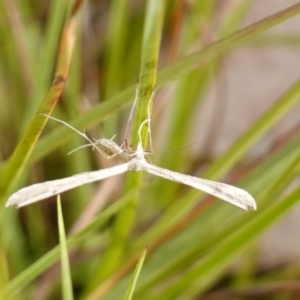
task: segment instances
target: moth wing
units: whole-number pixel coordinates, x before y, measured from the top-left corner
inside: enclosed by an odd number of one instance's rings
[[[204,179],[176,172],[166,169],[158,167],[147,162],[144,162],[146,171],[154,175],[190,186],[203,191],[207,193],[217,197],[232,204],[245,210],[251,209],[256,210],[256,203],[253,197],[249,193],[242,189],[226,184]]]
[[[10,197],[6,202],[6,206],[16,205],[18,207],[24,206],[47,198],[88,183],[94,182],[100,180],[119,174],[126,172],[128,169],[129,163],[126,163],[109,168],[91,172],[86,172],[74,175],[66,178],[39,183],[23,188],[12,195]]]

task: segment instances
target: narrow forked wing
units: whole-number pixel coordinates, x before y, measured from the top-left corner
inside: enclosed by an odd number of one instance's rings
[[[242,189],[226,184],[208,180],[187,175],[158,167],[150,164],[146,162],[143,162],[144,166],[145,166],[144,170],[152,174],[177,182],[190,186],[208,193],[228,202],[245,210],[252,209],[256,210],[256,203],[253,197],[249,193]]]
[[[73,176],[61,179],[50,181],[43,182],[26,187],[18,191],[11,196],[6,202],[6,206],[16,205],[18,207],[24,206],[47,198],[53,196],[82,185],[100,180],[119,174],[126,172],[128,169],[129,163],[126,163],[109,168],[96,171],[88,172],[81,173]]]

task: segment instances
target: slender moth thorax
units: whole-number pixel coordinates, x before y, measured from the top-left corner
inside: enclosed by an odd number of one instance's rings
[[[132,155],[131,153],[132,158],[130,161],[129,169],[133,171],[139,171],[144,170],[148,171],[145,168],[145,163],[147,163],[146,159],[145,157],[147,153],[144,150],[142,144],[141,132],[143,127],[146,123],[150,123],[150,119],[145,119],[141,124],[138,131],[139,141],[136,150],[133,152],[131,148],[132,153]]]

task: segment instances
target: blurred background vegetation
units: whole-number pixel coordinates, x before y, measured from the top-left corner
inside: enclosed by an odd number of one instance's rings
[[[123,299],[136,264],[144,249],[148,252],[135,289],[133,299],[299,299],[300,289],[300,265],[295,256],[285,257],[266,265],[265,261],[277,248],[262,253],[265,231],[296,208],[300,195],[299,181],[300,161],[300,87],[298,61],[293,61],[287,52],[299,55],[300,38],[296,23],[289,23],[289,30],[275,30],[293,19],[300,11],[300,4],[295,1],[201,1],[193,0],[161,1],[128,1],[122,0],[66,1],[2,0],[0,4],[0,138],[1,253],[0,282],[3,299],[62,299],[56,202],[52,198],[18,210],[4,207],[7,197],[19,188],[38,182],[70,176],[77,173],[105,168],[119,163],[118,159],[108,160],[86,147],[70,155],[66,153],[86,143],[76,133],[53,121],[47,121],[35,112],[42,111],[66,121],[95,138],[116,136],[114,140],[119,144],[131,139],[126,129],[141,68],[141,59],[146,52],[147,31],[145,25],[146,15],[150,25],[162,20],[162,26],[156,28],[155,42],[161,40],[158,64],[151,72],[158,73],[152,119],[152,138],[155,152],[150,159],[157,165],[184,173],[233,184],[249,191],[257,199],[258,211],[245,212],[224,202],[184,186],[144,174],[143,181],[130,190],[123,188],[124,179],[129,182],[132,174],[114,177],[98,183],[86,185],[61,195],[64,221],[67,233],[74,299]],[[298,239],[297,223],[289,227],[274,237],[278,244],[285,243],[284,236],[291,231],[293,240]],[[279,69],[273,66],[272,55],[279,49],[289,50],[279,58],[287,68]],[[253,92],[257,88],[267,92],[258,96]],[[233,74],[240,62],[246,67]],[[247,65],[254,75],[248,76]]]

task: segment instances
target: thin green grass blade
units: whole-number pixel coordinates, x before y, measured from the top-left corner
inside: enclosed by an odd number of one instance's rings
[[[62,292],[62,296],[63,300],[72,300],[74,299],[72,286],[72,282],[68,252],[64,223],[62,211],[60,195],[58,195],[57,199],[57,203],[58,225],[59,233],[60,249],[61,271]]]
[[[127,290],[124,300],[131,300],[133,295],[138,278],[142,267],[147,253],[147,249],[145,249],[142,254],[135,269],[135,270]]]

